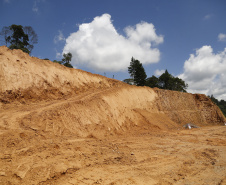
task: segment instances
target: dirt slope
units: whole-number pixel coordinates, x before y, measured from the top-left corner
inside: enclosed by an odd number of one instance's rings
[[[58,64],[32,57],[19,50],[10,50],[5,47],[0,47],[0,178],[0,184],[142,184],[170,184],[199,181],[198,176],[191,181],[190,178],[196,174],[200,174],[199,177],[206,178],[205,173],[220,173],[213,178],[209,178],[208,182],[219,182],[224,183],[225,165],[225,151],[222,147],[226,141],[225,136],[225,130],[218,127],[224,124],[225,118],[217,106],[212,103],[209,98],[204,95],[193,94],[141,87],[131,86],[119,81],[76,69],[70,69]],[[195,133],[184,132],[181,127],[189,121],[201,127],[219,125],[215,128],[209,127],[199,130]],[[215,132],[215,137],[207,142],[206,137],[211,137],[211,132]],[[201,144],[196,143],[199,134],[205,135],[200,138]],[[199,166],[198,160],[204,161],[208,164]],[[212,168],[211,163],[218,164],[217,168]],[[190,159],[183,158],[183,155],[189,155]],[[178,174],[170,173],[170,168]],[[180,144],[185,137],[185,142]],[[148,168],[151,164],[153,169]],[[181,164],[183,160],[185,167]],[[160,171],[157,170],[157,163]],[[149,145],[151,141],[154,145]],[[199,151],[196,147],[201,147]]]
[[[220,110],[204,95],[194,95],[186,93],[175,92],[141,87],[130,86],[119,81],[96,75],[76,69],[70,69],[58,64],[32,57],[18,50],[10,50],[5,47],[0,47],[0,95],[1,105],[2,109],[12,106],[16,112],[21,112],[20,116],[8,115],[3,111],[4,116],[2,120],[5,124],[0,124],[3,127],[16,128],[22,128],[46,131],[50,131],[56,134],[65,134],[69,132],[73,132],[73,134],[86,135],[95,132],[95,130],[124,130],[133,125],[143,125],[146,123],[151,124],[157,128],[172,128],[180,124],[179,126],[191,122],[200,126],[202,125],[223,124],[225,119]],[[15,107],[15,102],[23,103]],[[35,107],[31,109],[35,102]],[[30,111],[24,111],[28,108]]]

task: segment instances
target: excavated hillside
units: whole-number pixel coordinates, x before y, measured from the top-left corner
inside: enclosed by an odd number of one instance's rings
[[[107,78],[101,75],[93,74],[77,69],[71,69],[53,62],[32,57],[20,50],[11,50],[3,46],[0,50],[0,137],[1,141],[0,148],[0,184],[102,184],[142,184],[147,181],[151,184],[161,184],[175,182],[170,178],[166,179],[162,178],[162,174],[158,174],[154,177],[149,179],[143,174],[143,178],[136,179],[124,174],[119,180],[116,172],[111,171],[107,172],[105,177],[100,177],[103,172],[99,167],[99,175],[92,179],[92,170],[98,170],[95,166],[122,164],[126,165],[144,161],[140,155],[135,156],[131,150],[138,150],[136,146],[131,146],[121,143],[121,154],[118,146],[112,144],[115,139],[122,137],[123,143],[128,137],[144,133],[149,133],[159,141],[169,133],[183,129],[183,124],[192,123],[200,127],[207,126],[222,126],[226,120],[219,108],[207,97],[201,94],[192,94],[158,89],[154,88],[132,86],[116,80]],[[220,155],[211,149],[201,151],[213,160]],[[110,155],[108,150],[112,150],[119,153]],[[86,178],[86,174],[89,167],[93,167]],[[224,181],[220,174],[218,181]],[[115,172],[115,177],[107,178]],[[79,180],[78,173],[84,178]],[[156,133],[165,133],[161,137]],[[69,178],[74,180],[69,183]],[[125,176],[129,178],[124,181]],[[135,138],[130,139],[136,142]],[[221,138],[220,142],[225,142]],[[198,155],[197,151],[194,155]]]
[[[82,135],[93,132],[97,129],[104,130],[125,130],[131,126],[147,124],[159,128],[169,128],[180,127],[185,124],[190,122],[199,126],[208,125],[220,125],[224,123],[225,119],[220,110],[205,95],[193,94],[141,87],[130,86],[122,82],[76,69],[71,69],[50,61],[41,60],[37,58],[31,57],[19,50],[10,50],[5,47],[1,47],[0,52],[0,79],[1,83],[0,88],[0,94],[1,108],[4,110],[11,105],[14,106],[16,101],[18,106],[14,111],[22,111],[24,115],[14,118],[11,114],[8,118],[4,111],[0,111],[4,114],[1,125],[4,128],[22,128],[46,131],[61,135],[62,134],[71,133]],[[36,108],[27,112],[26,108],[30,109],[30,105],[35,103]]]

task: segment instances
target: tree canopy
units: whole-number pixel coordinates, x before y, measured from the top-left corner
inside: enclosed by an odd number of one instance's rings
[[[166,69],[165,72],[158,78],[153,75],[152,77],[148,78],[147,78],[146,82],[146,86],[152,87],[157,87],[161,89],[176,90],[174,91],[186,92],[186,90],[188,86],[183,80],[170,74],[169,73]]]
[[[123,80],[124,82],[130,84],[130,85],[145,86],[143,85],[148,86],[152,88],[156,87],[161,89],[165,89],[183,92],[186,92],[188,85],[181,79],[172,75],[166,70],[165,71],[159,78],[153,75],[151,77],[147,78],[147,76],[141,62],[140,61],[135,59],[132,57],[130,64],[129,68],[128,66],[128,71],[131,77],[132,78]]]
[[[66,54],[64,52],[63,56],[64,58],[62,60],[62,64],[67,67],[72,68],[73,68],[73,67],[70,62],[72,58],[72,54],[70,52]]]
[[[58,63],[70,68],[74,68],[73,67],[70,62],[72,58],[72,54],[70,52],[66,54],[64,53],[63,55],[64,59],[63,57],[62,61],[59,61],[55,60],[52,62]]]
[[[38,43],[38,39],[37,35],[31,26],[26,26],[24,27],[20,25],[16,25],[14,24],[12,25],[8,27],[3,27],[1,32],[0,33],[1,36],[3,36],[6,46],[7,46],[9,42],[10,44],[9,48],[12,49],[20,49],[25,52],[30,54],[34,46],[32,45]]]
[[[210,96],[208,96],[212,101],[213,102],[220,108],[225,117],[226,117],[226,101],[224,100],[220,100],[220,101],[217,99],[212,95]]]
[[[144,85],[151,87],[151,88],[158,87],[159,89],[159,80],[156,76],[152,75],[153,76],[146,79],[146,84]]]
[[[146,82],[146,78],[147,76],[145,71],[142,65],[139,60],[137,60],[132,57],[130,64],[129,68],[128,66],[128,71],[130,75],[134,81],[134,83],[138,86],[144,86]]]

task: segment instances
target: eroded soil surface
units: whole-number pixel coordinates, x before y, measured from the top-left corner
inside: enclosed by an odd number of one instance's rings
[[[0,184],[4,185],[9,184],[26,184],[53,185],[62,184],[66,185],[89,184],[143,184],[186,184],[188,185],[205,184],[213,185],[226,184],[226,127],[222,126],[214,126],[188,130],[166,131],[153,132],[141,130],[132,131],[123,135],[114,135],[104,138],[95,138],[91,136],[87,138],[72,137],[68,138],[66,136],[56,137],[49,135],[49,137],[45,136],[38,132],[34,135],[33,131],[19,132],[13,131],[6,132],[0,135],[1,142],[0,149]],[[11,137],[7,137],[10,133],[11,132]]]

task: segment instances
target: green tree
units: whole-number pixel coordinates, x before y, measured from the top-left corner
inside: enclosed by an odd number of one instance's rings
[[[159,78],[159,88],[164,89],[173,90],[182,92],[186,92],[186,90],[188,86],[183,80],[170,74],[169,73],[166,69],[165,71],[166,72],[162,74]]]
[[[173,84],[172,78],[173,78],[171,74],[169,74],[167,70],[164,71],[166,72],[162,74],[159,78],[159,80],[160,88],[165,89],[173,90],[172,89],[172,82]]]
[[[156,76],[152,75],[152,77],[147,78],[146,81],[146,86],[148,86],[152,88],[157,87],[159,88],[159,80]]]
[[[32,45],[35,44],[38,42],[38,38],[36,33],[35,32],[32,27],[28,26],[22,27],[24,26],[12,24],[14,25],[12,25],[8,27],[3,27],[2,31],[1,31],[0,35],[4,36],[6,47],[9,42],[10,44],[9,48],[12,49],[20,49],[25,52],[30,54],[34,46]]]
[[[183,80],[177,77],[175,77],[171,80],[174,82],[170,85],[172,85],[172,90],[183,92],[186,92],[186,90],[188,86]]]
[[[63,56],[64,58],[62,60],[62,64],[67,67],[72,68],[73,68],[73,67],[70,62],[72,58],[72,54],[70,52],[66,54],[64,52]]]
[[[186,90],[188,86],[183,80],[170,74],[169,73],[166,69],[165,72],[158,78],[153,75],[153,76],[146,79],[146,86],[152,87],[157,87],[161,89],[165,89],[177,91],[184,92],[186,92]]]
[[[25,34],[23,30],[23,27],[20,25],[11,25],[10,28],[11,31],[13,32],[11,36],[10,37],[10,41],[9,41],[11,45],[8,47],[11,49],[20,49],[25,52],[28,53],[30,53],[27,47],[29,45],[28,40],[28,35]]]
[[[145,71],[142,65],[139,60],[137,60],[132,57],[130,64],[129,68],[128,66],[128,71],[131,77],[134,81],[134,83],[138,86],[144,86],[146,82],[146,78],[147,76]]]
[[[8,47],[11,49],[20,49],[24,51],[25,52],[29,53],[29,51],[26,47],[28,44],[28,36],[24,33],[23,28],[21,25],[11,25],[10,28],[11,32],[12,30],[12,35],[8,38],[10,38],[9,41],[11,45]]]
[[[220,108],[225,117],[226,117],[226,101],[224,100],[220,100],[220,101],[217,99],[212,95],[210,96],[208,96],[212,101],[213,102]]]

